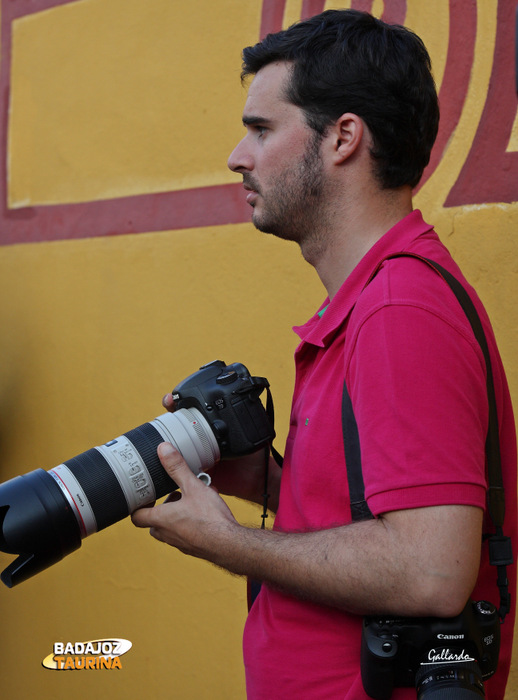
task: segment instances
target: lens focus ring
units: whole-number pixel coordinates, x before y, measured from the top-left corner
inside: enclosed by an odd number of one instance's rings
[[[450,700],[457,699],[474,700],[485,697],[480,669],[475,660],[469,662],[446,664],[433,664],[431,669],[424,666],[416,673],[417,700]]]

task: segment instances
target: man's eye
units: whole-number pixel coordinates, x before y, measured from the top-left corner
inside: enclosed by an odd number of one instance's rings
[[[266,127],[260,126],[256,126],[256,132],[258,136],[258,138],[262,138],[265,134],[267,130]]]

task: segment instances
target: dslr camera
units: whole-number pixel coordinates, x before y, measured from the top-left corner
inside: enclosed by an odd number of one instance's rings
[[[252,376],[244,365],[237,363],[228,365],[218,360],[203,366],[173,389],[176,411],[164,414],[102,445],[88,450],[48,471],[41,469],[14,478],[0,485],[0,551],[20,555],[1,573],[1,580],[10,588],[53,564],[81,546],[82,539],[126,517],[138,508],[148,504],[178,488],[163,468],[157,454],[157,446],[164,441],[170,441],[182,455],[195,475],[203,475],[221,458],[230,458],[250,454],[271,443],[274,437],[273,420],[261,402],[260,395],[266,388],[270,403],[269,383],[265,378]]]
[[[361,655],[361,674],[364,688],[369,697],[379,700],[389,700],[395,687],[416,687],[418,700],[444,700],[448,698],[463,698],[467,700],[485,697],[483,681],[493,675],[497,668],[500,643],[500,623],[498,613],[494,605],[485,601],[469,601],[461,614],[454,618],[391,618],[365,617],[363,625]]]

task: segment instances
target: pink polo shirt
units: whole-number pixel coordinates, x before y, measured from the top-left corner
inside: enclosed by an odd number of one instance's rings
[[[516,450],[513,415],[505,377],[492,332],[483,307],[431,227],[424,222],[419,211],[414,211],[384,235],[358,264],[331,302],[327,301],[305,325],[295,329],[302,340],[295,354],[296,378],[281,484],[280,503],[274,526],[279,531],[311,531],[350,523],[351,519],[341,422],[341,397],[345,377],[358,426],[367,503],[374,515],[394,510],[448,504],[466,504],[485,508],[485,443],[488,415],[484,358],[461,307],[444,280],[421,261],[403,257],[385,262],[373,281],[363,290],[373,270],[388,255],[406,250],[434,260],[454,274],[467,288],[483,321],[490,348],[498,406],[507,508],[505,531],[516,542]],[[362,688],[359,663],[362,618],[285,595],[264,585],[249,615],[243,639],[248,699],[358,700],[367,697]],[[502,647],[498,673],[486,683],[487,700],[502,699],[510,661],[514,608],[502,627]],[[499,602],[495,570],[488,565],[485,548],[474,598]],[[393,700],[416,698],[414,689],[396,689]],[[515,567],[508,572],[514,601]]]

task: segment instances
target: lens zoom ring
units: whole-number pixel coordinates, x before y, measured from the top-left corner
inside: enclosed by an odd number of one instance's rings
[[[157,447],[165,440],[151,423],[146,423],[124,434],[134,446],[144,462],[148,470],[155,488],[156,498],[160,498],[178,488],[177,484],[172,480],[162,466],[157,454]]]
[[[82,488],[94,513],[98,531],[114,523],[127,516],[129,512],[128,505],[122,489],[109,464],[98,450],[93,448],[64,463],[72,472]]]

